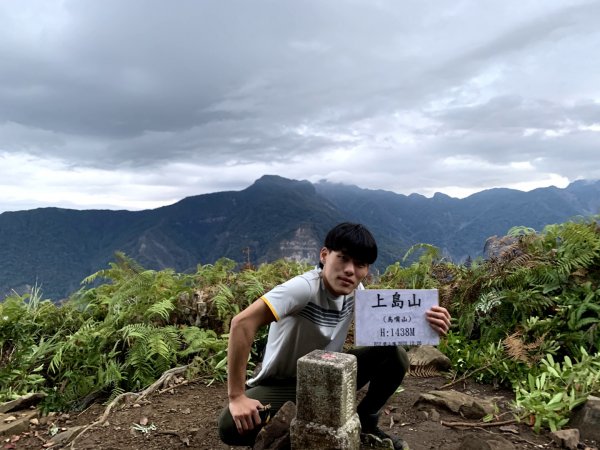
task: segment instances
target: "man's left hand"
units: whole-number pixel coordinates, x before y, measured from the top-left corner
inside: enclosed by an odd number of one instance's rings
[[[446,308],[439,306],[434,306],[426,312],[426,318],[430,325],[438,334],[442,335],[446,335],[450,327],[451,321],[451,317],[449,313]]]

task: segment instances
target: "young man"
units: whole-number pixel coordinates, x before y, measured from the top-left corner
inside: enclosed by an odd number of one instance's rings
[[[234,317],[231,323],[228,351],[228,390],[229,404],[219,419],[220,438],[227,444],[252,446],[261,425],[259,410],[269,403],[273,414],[287,401],[296,401],[296,364],[298,359],[316,349],[341,352],[353,317],[355,289],[363,289],[361,282],[368,274],[369,266],[377,259],[377,245],[371,233],[361,224],[342,223],[330,230],[321,249],[319,267],[294,278],[276,287]],[[366,395],[357,407],[363,433],[373,434],[381,438],[391,438],[396,449],[408,448],[402,440],[385,434],[377,425],[380,410],[399,386],[409,366],[408,358],[403,347],[384,346],[380,347],[360,347],[349,351],[357,357],[357,389],[370,383]],[[257,375],[246,382],[245,376],[248,357],[257,329],[271,323],[262,368]],[[445,308],[435,307],[425,313],[430,324],[439,334],[445,335],[450,325],[450,315]]]

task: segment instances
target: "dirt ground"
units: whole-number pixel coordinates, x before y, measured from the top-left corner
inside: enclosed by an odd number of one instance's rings
[[[216,429],[216,419],[222,407],[226,406],[226,387],[221,384],[209,386],[203,382],[198,381],[178,385],[166,391],[157,391],[144,402],[114,409],[103,426],[94,427],[77,438],[74,449],[141,450],[186,449],[228,449],[232,448],[220,442]],[[509,425],[505,428],[495,427],[465,427],[459,428],[444,425],[440,422],[465,422],[463,418],[448,411],[440,411],[439,420],[432,420],[412,406],[420,394],[438,388],[449,380],[441,377],[422,378],[407,376],[403,384],[404,390],[393,397],[387,405],[379,425],[389,432],[400,435],[408,442],[412,450],[456,449],[467,434],[474,433],[483,436],[498,434],[513,442],[516,448],[523,449],[543,448],[548,449],[560,448],[553,444],[548,433],[536,434],[525,424]],[[46,442],[50,439],[49,430],[56,427],[69,429],[94,422],[105,411],[105,406],[97,404],[83,412],[44,418],[39,425],[18,436],[4,438],[2,448],[15,449],[37,449],[48,448]],[[453,386],[452,388],[478,396],[497,397],[500,411],[506,411],[513,396],[509,391],[495,390],[492,386],[470,383]],[[509,414],[499,416],[498,420],[512,419]]]

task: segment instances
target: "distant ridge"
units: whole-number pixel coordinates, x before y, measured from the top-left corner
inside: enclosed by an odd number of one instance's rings
[[[316,184],[266,174],[244,190],[213,193],[186,198],[172,205],[145,211],[76,210],[56,208],[44,208],[0,214],[0,299],[12,290],[22,292],[35,283],[42,286],[44,295],[55,300],[61,299],[79,288],[79,282],[88,275],[107,266],[117,250],[123,251],[147,268],[158,269],[169,267],[179,271],[194,270],[197,264],[211,263],[223,256],[242,263],[247,257],[255,264],[285,257],[316,262],[319,248],[327,230],[336,223],[348,220],[364,223],[374,232],[380,248],[380,256],[375,267],[382,269],[401,258],[409,247],[420,241],[440,247],[444,255],[456,262],[480,256],[486,239],[493,235],[504,235],[512,226],[523,225],[539,230],[548,224],[563,222],[576,216],[588,216],[600,213],[600,181],[577,181],[562,189],[551,187],[525,192],[508,189],[490,189],[459,200],[439,193],[430,198],[415,194],[405,196],[382,190],[373,190],[322,181]]]

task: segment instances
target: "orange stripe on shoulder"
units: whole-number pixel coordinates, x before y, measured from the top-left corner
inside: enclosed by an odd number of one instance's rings
[[[277,322],[280,319],[275,309],[269,301],[265,296],[260,297],[260,298],[268,307],[271,311]]]

